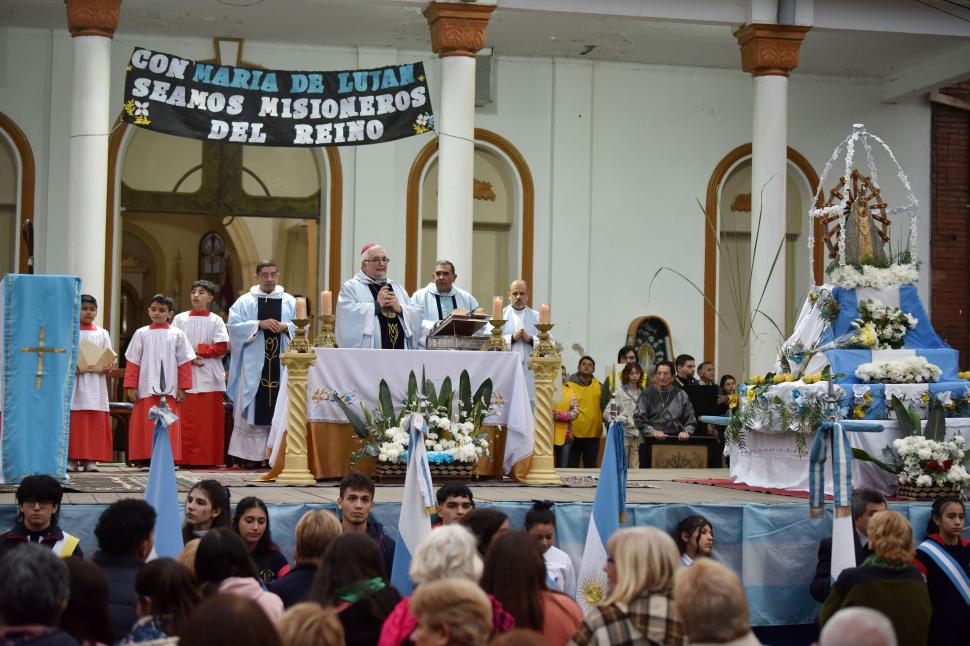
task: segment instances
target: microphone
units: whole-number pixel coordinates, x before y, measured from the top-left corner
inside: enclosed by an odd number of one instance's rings
[[[388,319],[394,318],[398,315],[392,308],[385,306],[381,306],[381,314]],[[390,288],[386,274],[378,277],[376,281],[380,286],[381,290]]]

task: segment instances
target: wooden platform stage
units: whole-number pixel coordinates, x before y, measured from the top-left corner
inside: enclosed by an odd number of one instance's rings
[[[627,498],[628,504],[745,504],[798,503],[799,498],[679,482],[673,480],[729,479],[728,469],[640,469],[629,471]],[[246,496],[258,496],[268,504],[334,504],[338,496],[338,481],[319,481],[315,486],[299,487],[253,481],[259,472],[226,469],[218,470],[178,469],[179,492],[184,496],[193,481],[214,478],[229,487],[233,503]],[[469,483],[478,502],[514,502],[545,499],[555,502],[593,502],[597,470],[563,469],[564,484],[557,486],[526,486],[507,480],[480,480]],[[98,473],[71,473],[66,484],[63,505],[108,504],[123,497],[139,497],[143,492],[148,473],[146,469],[135,469],[119,464],[102,464]],[[376,497],[380,503],[399,503],[403,492],[403,484],[380,484]],[[0,489],[0,505],[15,505],[14,486],[4,484]]]

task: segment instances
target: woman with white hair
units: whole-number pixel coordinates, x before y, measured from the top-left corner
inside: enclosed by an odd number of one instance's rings
[[[672,592],[675,574],[679,566],[679,553],[673,539],[665,533],[653,527],[633,527],[619,530],[612,535],[607,544],[607,563],[605,568],[610,591],[603,603],[589,612],[570,642],[570,646],[601,645],[635,643],[661,644],[665,646],[682,646],[686,644],[684,629],[675,612]]]
[[[457,524],[439,526],[419,545],[414,554],[409,569],[409,576],[416,587],[447,578],[460,578],[478,584],[483,568],[483,563],[478,551],[476,538],[469,530]],[[383,623],[378,646],[398,646],[407,642],[418,625],[418,621],[409,608],[409,598],[403,598]],[[492,633],[501,633],[514,628],[514,619],[502,607],[498,601],[489,595],[492,608]]]

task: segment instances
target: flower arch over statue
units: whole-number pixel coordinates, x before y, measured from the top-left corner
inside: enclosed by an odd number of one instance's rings
[[[844,153],[844,173],[830,193],[825,206],[811,208],[808,215],[829,227],[825,239],[834,261],[827,269],[830,284],[847,288],[874,287],[915,283],[918,279],[917,244],[917,225],[919,204],[908,179],[891,149],[882,139],[866,130],[864,124],[854,124],[852,133],[835,148],[821,175],[813,204],[819,204],[830,172]],[[882,199],[877,168],[873,152],[874,143],[883,148],[896,168],[896,175],[906,192],[909,203],[901,207],[889,208]],[[909,216],[909,234],[906,246],[899,252],[886,254],[882,246],[889,242],[888,229],[890,221],[902,219]],[[858,144],[865,150],[865,172],[853,167]],[[809,227],[809,249],[815,249],[814,227]]]

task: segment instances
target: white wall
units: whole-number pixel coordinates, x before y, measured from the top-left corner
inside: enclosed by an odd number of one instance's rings
[[[697,202],[703,203],[710,174],[722,156],[751,137],[751,79],[739,71],[497,56],[495,103],[479,110],[476,124],[510,139],[530,165],[535,185],[534,303],[549,302],[553,307],[554,335],[566,345],[565,362],[572,368],[579,357],[567,348],[578,342],[600,362],[600,372],[613,359],[633,318],[647,313],[663,316],[671,324],[676,351],[701,355],[703,343],[702,298],[673,274],[663,274],[648,291],[651,278],[660,266],[675,267],[700,287],[703,280],[704,217]],[[66,214],[71,44],[66,32],[0,29],[0,109],[18,123],[30,139],[37,162],[38,269],[49,272],[62,271],[67,243],[63,223]],[[920,253],[925,263],[920,292],[928,304],[929,149],[930,107],[924,99],[893,105],[880,103],[880,84],[863,80],[798,76],[797,69],[790,82],[789,141],[820,173],[834,147],[859,121],[891,143],[921,201]],[[359,248],[371,239],[383,242],[394,259],[391,275],[402,279],[404,267],[406,180],[414,157],[430,138],[421,136],[379,146],[339,149],[344,172],[342,278],[357,270]],[[438,62],[430,52],[293,46],[246,42],[244,59],[270,68],[343,69],[425,60],[433,104],[438,94]],[[211,40],[146,37],[122,33],[113,45],[112,105],[121,107],[125,64],[136,44],[194,59],[213,58]],[[903,199],[886,158],[879,158],[884,195],[896,205]]]

